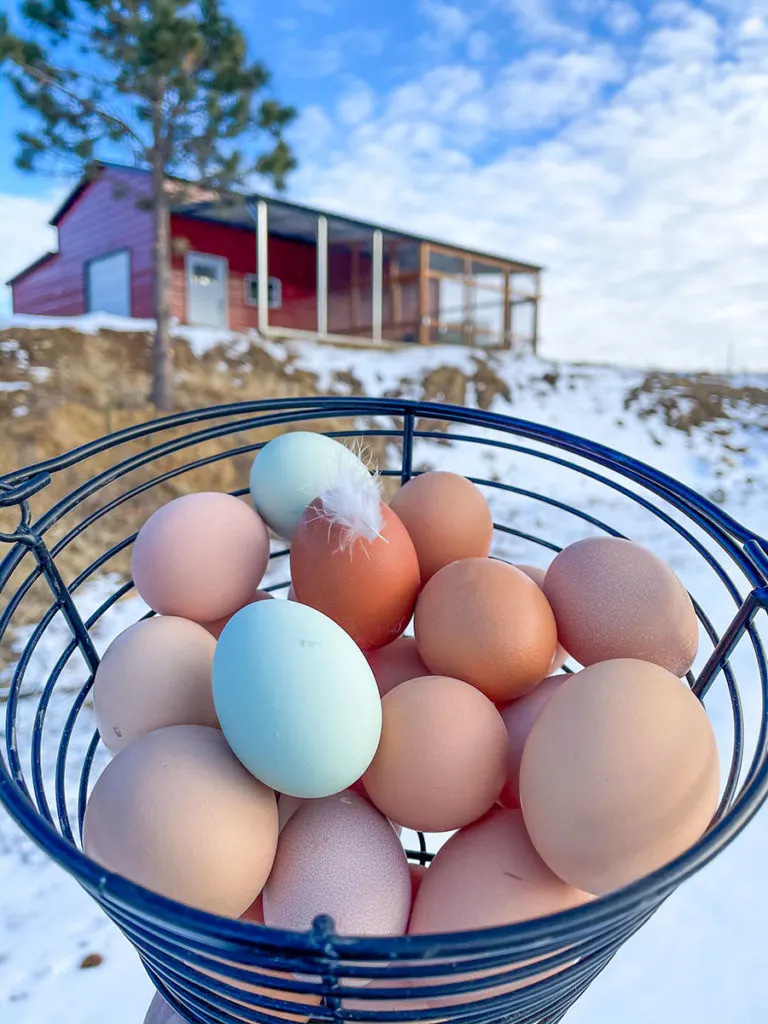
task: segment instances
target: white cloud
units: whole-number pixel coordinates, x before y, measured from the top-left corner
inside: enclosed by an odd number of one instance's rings
[[[602,16],[608,27],[617,35],[624,35],[636,29],[640,22],[640,14],[633,5],[622,0],[615,0],[608,4]]]
[[[579,40],[584,38],[584,34],[568,25],[558,16],[549,0],[493,0],[496,5],[512,15],[518,30],[535,39],[557,40]]]
[[[373,111],[375,102],[375,96],[372,90],[363,82],[357,81],[337,104],[337,111],[340,121],[347,126],[354,126],[370,117]]]
[[[422,14],[433,23],[439,34],[453,41],[461,39],[465,36],[471,24],[471,17],[459,7],[439,0],[420,0],[419,7]]]
[[[61,202],[65,191],[58,188],[41,197],[30,197],[6,194],[0,194],[0,281],[0,312],[11,312],[11,291],[3,285],[8,279],[48,251],[55,251],[57,247],[56,230],[48,225],[48,221]]]
[[[322,107],[318,105],[310,105],[301,111],[296,123],[290,128],[290,140],[298,152],[305,157],[313,158],[325,152],[327,147],[335,133],[335,126]]]
[[[601,45],[588,52],[574,51],[561,55],[552,51],[534,50],[505,68],[502,72],[496,87],[496,99],[502,124],[511,129],[538,129],[550,127],[590,107],[603,86],[620,80],[624,67],[609,45]]]
[[[765,140],[768,136],[768,45],[753,37],[743,51],[722,61],[729,33],[705,13],[680,4],[656,11],[657,28],[621,82],[615,82],[618,67],[609,51],[574,49],[548,57],[547,76],[541,75],[545,98],[537,97],[526,58],[487,82],[456,67],[417,78],[382,100],[380,116],[353,129],[343,149],[303,163],[294,183],[295,193],[329,208],[544,264],[543,352],[566,358],[722,369],[732,347],[735,365],[768,369],[768,180],[765,173]],[[510,82],[529,82],[529,99],[544,117],[566,119],[555,132],[526,147],[512,143],[490,159],[476,160],[462,132],[455,129],[456,114],[500,127],[510,115],[503,102]],[[585,92],[593,96],[605,80],[615,84],[608,100],[575,102]],[[451,89],[454,107],[439,103],[440,89]]]
[[[470,60],[474,62],[481,62],[488,59],[492,55],[493,49],[493,38],[487,31],[478,29],[471,32],[467,41],[467,54]]]

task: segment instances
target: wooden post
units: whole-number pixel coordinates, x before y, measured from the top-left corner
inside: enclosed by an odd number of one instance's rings
[[[360,290],[360,251],[357,243],[352,242],[351,247],[350,281],[351,295],[351,309],[350,307],[351,318],[350,329],[352,334],[359,334],[361,327]]]
[[[511,348],[513,343],[512,332],[512,316],[511,293],[512,276],[510,270],[504,271],[503,314],[503,344],[505,348]]]
[[[429,244],[421,241],[420,246],[419,277],[419,301],[418,305],[419,327],[419,344],[428,344],[430,340],[429,321],[430,317],[429,306],[429,279],[428,275],[429,263]]]
[[[533,353],[537,355],[538,347],[539,311],[539,302],[541,297],[540,272],[536,272],[536,292],[533,299],[533,312],[532,335],[531,340]]]
[[[475,333],[474,310],[473,312],[474,280],[472,276],[471,258],[465,257],[463,263],[462,295],[463,299],[463,313],[462,338],[465,345],[472,346],[474,342]]]

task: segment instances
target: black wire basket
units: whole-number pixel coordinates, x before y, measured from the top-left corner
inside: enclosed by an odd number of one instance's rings
[[[241,403],[174,415],[123,430],[0,479],[0,515],[13,521],[0,536],[10,547],[0,565],[0,633],[23,638],[6,694],[4,755],[0,760],[0,797],[10,815],[42,849],[76,878],[134,945],[157,988],[183,1019],[198,1024],[300,1020],[515,1022],[555,1024],[629,938],[679,885],[714,858],[745,827],[768,795],[768,668],[763,643],[768,595],[768,544],[709,501],[659,471],[601,445],[545,426],[478,410],[392,399],[314,398]],[[405,481],[425,467],[450,468],[471,478],[490,498],[495,517],[494,554],[520,562],[539,561],[584,534],[627,536],[656,548],[674,566],[687,565],[701,584],[701,594],[690,588],[700,623],[703,654],[687,681],[716,721],[724,777],[719,807],[706,835],[682,856],[632,885],[566,912],[501,928],[434,936],[358,938],[336,935],[332,920],[319,917],[306,935],[220,918],[171,901],[107,872],[80,852],[86,798],[98,768],[106,762],[88,700],[98,659],[99,629],[134,586],[114,572],[136,535],[120,536],[120,525],[151,488],[157,505],[168,499],[162,489],[194,478],[196,489],[219,489],[225,464],[240,468],[274,433],[297,428],[321,430],[343,440],[361,438],[381,452],[382,475]],[[67,582],[61,564],[105,536],[114,541]],[[274,549],[266,589],[288,588],[286,549]],[[63,620],[67,628],[53,665],[40,654]],[[49,603],[30,620],[31,595],[47,584]],[[55,477],[64,496],[44,510],[45,490]],[[424,863],[431,858],[423,837],[409,859]],[[98,584],[98,606],[85,612],[82,597]],[[476,470],[495,461],[504,468],[490,479]],[[609,508],[610,525],[595,512]]]

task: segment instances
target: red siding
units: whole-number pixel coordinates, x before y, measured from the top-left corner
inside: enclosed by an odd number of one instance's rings
[[[172,235],[174,239],[184,239],[190,251],[225,257],[229,265],[229,329],[241,330],[258,326],[258,315],[256,307],[244,304],[244,275],[256,273],[256,235],[253,229],[228,226],[209,221],[177,215],[172,217]],[[280,279],[282,284],[282,308],[269,311],[269,325],[309,330],[317,329],[316,303],[316,248],[314,244],[270,235],[268,242],[269,275]],[[186,318],[186,284],[184,256],[173,255],[172,314],[183,322]]]
[[[149,193],[149,176],[107,167],[85,190],[58,223],[59,253],[50,261],[21,278],[12,287],[14,312],[35,314],[69,316],[85,313],[85,262],[118,249],[129,248],[131,255],[131,292],[132,316],[140,318],[153,317],[152,221],[151,212],[137,208],[137,201]]]

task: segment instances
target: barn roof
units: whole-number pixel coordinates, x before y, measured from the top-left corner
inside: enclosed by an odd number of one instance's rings
[[[366,231],[381,230],[390,235],[419,242],[427,242],[448,247],[479,258],[489,257],[512,264],[521,270],[534,272],[542,270],[542,266],[484,250],[478,250],[357,218],[260,193],[248,193],[219,199],[190,202],[176,201],[171,203],[173,211],[184,215],[234,225],[253,227],[253,217],[250,211],[261,199],[269,204],[270,226],[275,233],[301,237],[301,229],[296,226],[300,220],[321,215],[343,222],[350,227]],[[95,168],[146,175],[150,174],[149,169],[102,161],[95,164],[81,179],[52,217],[50,223],[55,227],[93,180]],[[184,179],[174,178],[180,182]]]

